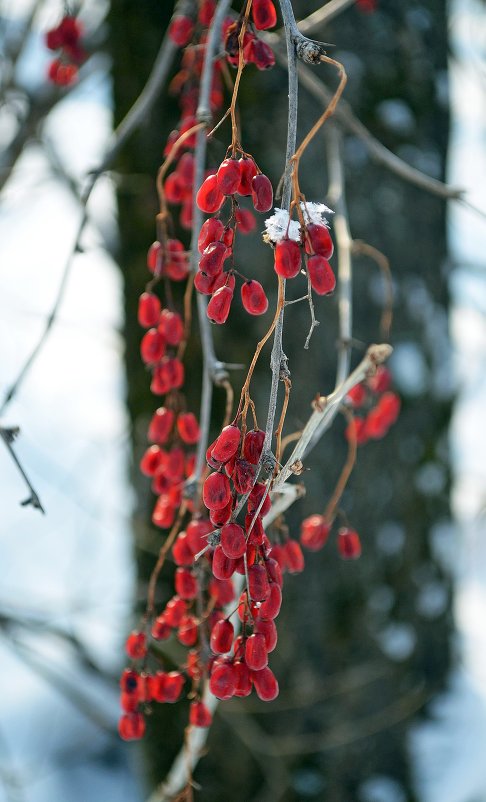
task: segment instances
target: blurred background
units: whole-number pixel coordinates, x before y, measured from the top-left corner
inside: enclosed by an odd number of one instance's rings
[[[364,542],[360,561],[340,562],[333,538],[320,553],[306,555],[306,573],[287,578],[273,668],[280,681],[280,698],[266,706],[253,698],[220,704],[205,755],[195,774],[200,802],[282,802],[313,800],[347,802],[486,802],[486,548],[485,544],[486,254],[486,16],[480,0],[377,1],[351,5],[312,37],[334,43],[333,54],[349,72],[345,98],[356,116],[380,142],[412,168],[465,190],[468,203],[450,202],[405,180],[372,158],[362,138],[341,127],[350,234],[380,249],[390,259],[395,296],[391,367],[403,414],[386,438],[363,447],[341,505]],[[99,179],[88,204],[88,219],[48,341],[0,418],[1,427],[21,427],[15,450],[47,513],[19,505],[29,494],[7,449],[0,442],[1,496],[0,672],[4,691],[0,708],[0,802],[140,801],[163,779],[180,747],[187,716],[186,705],[158,706],[143,744],[121,744],[117,734],[119,672],[124,663],[123,641],[144,603],[147,579],[160,544],[160,533],[149,524],[154,498],[137,468],[153,403],[139,354],[138,297],[147,279],[145,252],[154,238],[155,176],[167,137],[178,121],[177,100],[164,89],[147,119],[119,153],[113,170]],[[43,35],[60,21],[65,9],[57,0],[1,0],[0,219],[0,388],[2,401],[46,325],[76,238],[89,172],[101,162],[112,132],[144,87],[174,6],[152,0],[87,0],[74,8],[83,23],[88,56],[76,85],[64,91],[46,81],[50,58]],[[325,299],[316,307],[321,323],[307,352],[303,348],[309,313],[303,304],[290,307],[284,343],[294,381],[287,431],[298,429],[307,417],[311,397],[332,390],[336,365],[337,314],[336,301]],[[276,185],[282,172],[286,130],[286,72],[278,66],[267,72],[245,71],[241,94],[243,144]],[[344,424],[338,421],[307,460],[306,497],[288,512],[287,525],[296,537],[303,517],[323,509],[345,457]],[[374,264],[362,257],[354,259],[354,365],[360,359],[360,344],[377,341],[384,294],[382,277]],[[218,358],[247,364],[267,321],[257,321],[249,337],[246,317],[235,307],[224,332],[214,331]],[[325,202],[328,183],[324,137],[318,136],[303,159],[301,184],[308,199]],[[257,232],[246,239],[240,259],[272,294],[272,261]],[[197,410],[200,391],[200,349],[196,340],[188,350],[189,402]],[[299,139],[306,133],[322,106],[303,87],[300,100]],[[260,360],[256,404],[265,417],[269,382],[268,359]],[[209,147],[209,164],[219,164],[229,140],[224,127]],[[317,0],[294,0],[298,20],[319,8]],[[172,567],[168,565],[160,586],[161,598],[170,592]],[[215,428],[224,408],[223,392],[215,393]],[[320,67],[319,77],[331,87],[335,78]],[[234,374],[236,392],[244,377]]]

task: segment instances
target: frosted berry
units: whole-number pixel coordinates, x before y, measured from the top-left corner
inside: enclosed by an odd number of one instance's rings
[[[274,269],[277,274],[286,279],[295,277],[299,273],[301,266],[301,250],[299,244],[293,240],[283,238],[277,244],[275,250],[275,258]]]
[[[259,174],[252,179],[251,186],[251,192],[253,204],[256,211],[261,212],[267,212],[273,207],[273,191],[271,183],[267,176]]]
[[[225,197],[218,187],[216,174],[213,174],[207,177],[199,189],[196,196],[196,201],[197,205],[201,211],[212,214],[218,211],[221,207],[225,199]]]
[[[241,288],[241,297],[243,306],[248,313],[254,315],[264,314],[268,308],[268,299],[261,284],[255,280],[249,280],[244,283]]]
[[[312,288],[320,295],[328,294],[333,292],[336,285],[336,281],[334,273],[328,261],[322,256],[317,254],[308,257],[307,262],[307,268],[310,281]]]
[[[355,530],[348,527],[342,527],[338,533],[338,548],[340,555],[343,559],[357,559],[361,554],[361,544],[359,536]]]

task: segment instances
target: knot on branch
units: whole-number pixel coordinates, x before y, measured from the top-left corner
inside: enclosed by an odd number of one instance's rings
[[[217,361],[211,365],[210,370],[210,375],[212,380],[215,385],[220,386],[224,384],[229,379],[229,375],[224,363]]]
[[[296,51],[297,57],[305,63],[310,64],[319,64],[322,56],[327,54],[322,44],[308,39],[300,34],[296,39]]]
[[[302,474],[304,471],[304,466],[301,460],[297,459],[290,467],[290,471],[296,475],[298,476]]]
[[[192,476],[187,479],[184,486],[183,491],[183,498],[188,500],[194,499],[197,493],[198,489],[198,479]]]
[[[391,345],[385,343],[383,344],[374,344],[370,345],[367,351],[367,356],[370,362],[370,366],[367,372],[368,377],[375,374],[377,366],[386,361],[390,356],[393,350]]]
[[[280,361],[279,374],[279,380],[286,382],[290,382],[290,378],[291,376],[290,371],[288,367],[288,359],[284,353],[282,353]]]
[[[207,541],[209,546],[214,547],[220,544],[220,530],[215,530],[214,532],[210,533],[207,537]]]
[[[269,472],[273,471],[275,469],[277,462],[275,457],[273,453],[269,450],[268,450],[263,453],[261,460],[261,464],[263,469]]]
[[[20,432],[20,428],[17,426],[13,427],[0,427],[0,432],[2,437],[4,438],[5,442],[10,444],[13,443],[16,438]]]

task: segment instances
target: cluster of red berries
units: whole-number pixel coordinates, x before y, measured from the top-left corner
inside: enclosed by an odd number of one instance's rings
[[[362,412],[364,416],[355,416],[347,428],[346,433],[348,440],[352,435],[356,437],[358,445],[362,445],[370,439],[379,439],[385,436],[389,429],[397,420],[400,410],[400,399],[398,395],[390,390],[391,380],[391,375],[387,368],[379,366],[375,375],[358,384],[348,393],[346,400],[354,409]],[[350,432],[350,427],[354,427],[354,431]]]
[[[183,446],[193,446],[198,442],[200,433],[198,423],[194,414],[183,409],[183,397],[179,391],[184,382],[184,365],[177,355],[177,349],[184,337],[184,325],[181,317],[178,313],[167,308],[162,309],[159,298],[152,292],[145,291],[139,299],[138,316],[139,323],[147,330],[142,339],[140,348],[142,360],[152,372],[151,391],[156,395],[166,395],[166,403],[154,412],[148,428],[148,439],[152,444],[144,453],[140,465],[141,472],[152,479],[152,490],[158,496],[152,517],[153,523],[161,528],[171,526],[182,500],[183,481],[194,472],[194,454],[185,452]]]
[[[308,219],[303,227],[295,224],[291,226],[290,218],[286,227],[278,223],[274,224],[275,218],[282,214],[282,210],[276,210],[277,214],[266,222],[267,230],[266,239],[275,246],[274,257],[274,267],[276,274],[288,280],[294,278],[301,272],[303,256],[307,273],[312,288],[318,295],[324,295],[332,293],[336,285],[335,275],[329,261],[333,253],[333,243],[328,227],[322,221],[316,222],[307,214],[303,215]],[[311,205],[319,208],[319,203]]]
[[[50,29],[45,35],[46,46],[53,51],[60,51],[60,55],[49,64],[48,73],[48,79],[53,83],[59,86],[69,86],[77,79],[80,64],[86,59],[86,54],[80,43],[82,29],[78,20],[74,16],[66,15],[55,28]]]
[[[244,34],[242,51],[244,64],[254,64],[260,70],[267,70],[275,65],[275,57],[272,48],[258,37],[256,31],[270,29],[276,26],[277,18],[275,6],[272,0],[253,0],[251,11],[251,20]],[[238,21],[226,20],[223,26],[223,37],[228,62],[234,67],[238,67],[240,58],[239,41],[242,24],[241,17]]]
[[[198,247],[201,255],[195,281],[195,285],[198,291],[211,297],[207,309],[207,315],[212,322],[221,324],[226,322],[230,311],[235,285],[235,271],[232,266],[225,272],[224,263],[233,256],[233,246],[237,229],[243,232],[248,231],[248,220],[245,216],[245,210],[239,208],[237,196],[251,196],[254,208],[259,212],[268,212],[273,204],[273,190],[270,180],[258,168],[254,160],[245,154],[239,159],[233,157],[224,159],[217,171],[208,175],[197,192],[196,201],[201,211],[209,214],[218,213],[227,199],[231,204],[231,214],[229,222],[225,225],[216,217],[207,219],[201,229],[198,240]],[[241,288],[242,305],[249,314],[258,315],[265,313],[268,308],[268,300],[261,284],[254,279],[246,279]]]

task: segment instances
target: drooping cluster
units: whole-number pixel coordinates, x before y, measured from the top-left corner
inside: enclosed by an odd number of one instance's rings
[[[390,390],[391,382],[391,375],[387,368],[380,366],[377,370],[376,374],[357,385],[348,393],[346,401],[360,414],[354,416],[353,422],[348,425],[347,432],[348,440],[351,435],[350,427],[354,426],[354,432],[358,445],[362,445],[371,439],[380,439],[385,436],[389,429],[397,420],[400,410],[400,398],[396,393]]]
[[[225,225],[219,217],[208,218],[202,226],[198,241],[198,247],[201,255],[195,280],[195,285],[199,292],[211,296],[207,309],[207,315],[212,322],[221,324],[227,321],[234,293],[236,272],[233,266],[233,249],[237,231],[246,232],[251,224],[250,212],[239,207],[238,197],[251,196],[254,208],[259,212],[267,212],[273,205],[273,190],[270,180],[260,171],[252,157],[244,154],[239,158],[232,156],[223,160],[217,171],[209,174],[197,192],[196,201],[202,211],[209,214],[219,213],[227,200],[230,206],[229,220]],[[242,305],[249,314],[258,315],[265,313],[268,307],[268,300],[261,283],[253,279],[245,279],[241,289]],[[230,262],[229,268],[225,269],[226,261]]]
[[[275,214],[265,221],[266,232],[265,239],[275,247],[274,256],[274,267],[276,274],[286,279],[294,278],[301,272],[303,260],[312,289],[319,295],[326,295],[332,293],[336,284],[335,276],[329,261],[333,253],[333,244],[326,219],[324,215],[331,212],[324,204],[314,203],[301,203],[303,225],[291,218],[286,210],[275,209]]]
[[[86,53],[80,42],[82,33],[82,28],[77,18],[70,15],[65,15],[57,26],[47,31],[45,35],[46,46],[53,51],[59,51],[56,58],[50,62],[48,69],[48,79],[53,83],[59,86],[69,86],[77,79],[80,65],[86,60]]]

